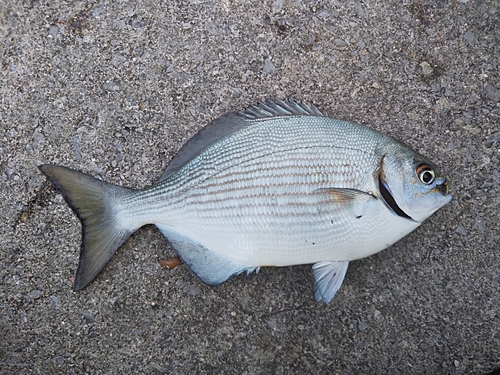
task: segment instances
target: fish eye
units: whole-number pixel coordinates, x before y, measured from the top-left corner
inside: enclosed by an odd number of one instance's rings
[[[416,173],[420,180],[425,184],[431,184],[435,179],[435,173],[433,169],[433,168],[426,164],[419,164],[416,169]]]

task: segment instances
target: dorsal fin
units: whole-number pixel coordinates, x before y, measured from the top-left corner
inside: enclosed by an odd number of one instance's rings
[[[249,107],[243,111],[238,113],[229,113],[214,120],[203,128],[190,139],[173,158],[161,176],[160,181],[164,180],[181,169],[187,163],[202,152],[211,145],[248,126],[250,126],[255,122],[252,120],[266,119],[283,116],[327,116],[315,106],[311,106],[303,102],[298,103],[292,100],[284,101],[276,98],[274,101],[268,100],[264,103],[260,103]]]
[[[326,113],[322,112],[315,106],[311,106],[304,102],[298,103],[292,100],[282,101],[284,100],[276,99],[274,101],[268,100],[264,103],[259,103],[256,105],[252,105],[239,114],[246,118],[251,119],[260,119],[281,116],[295,116],[299,115],[314,116],[320,116],[327,117]]]

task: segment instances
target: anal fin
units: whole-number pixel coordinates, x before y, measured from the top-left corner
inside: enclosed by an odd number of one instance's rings
[[[342,283],[346,274],[349,262],[348,260],[343,260],[341,261],[324,261],[314,264],[312,268],[313,272],[314,282],[313,286],[315,299],[317,301],[323,301],[324,303],[328,303],[332,300]]]
[[[179,256],[186,265],[205,283],[212,286],[218,285],[222,283],[232,276],[244,272],[250,273],[257,268],[240,263],[232,259],[217,253],[209,249],[188,237],[178,233],[172,227],[157,225],[162,233],[168,240]]]

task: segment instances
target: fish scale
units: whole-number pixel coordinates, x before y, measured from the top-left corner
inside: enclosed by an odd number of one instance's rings
[[[190,269],[209,285],[218,285],[237,273],[253,271],[263,266],[282,266],[313,263],[315,299],[330,302],[340,286],[350,261],[371,255],[389,246],[419,226],[421,222],[451,199],[446,181],[431,162],[408,147],[388,136],[358,124],[329,118],[316,108],[303,103],[277,101],[251,107],[242,113],[225,115],[201,130],[175,156],[156,185],[142,190],[132,190],[111,185],[67,168],[47,165],[39,167],[61,191],[65,199],[82,221],[83,238],[81,255],[75,283],[75,291],[81,289],[97,275],[116,250],[133,231],[146,224],[156,224]]]

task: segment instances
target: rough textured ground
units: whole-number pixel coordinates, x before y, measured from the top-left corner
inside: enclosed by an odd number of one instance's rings
[[[0,374],[124,374],[129,373],[306,374],[483,374],[500,366],[500,175],[500,5],[498,1],[438,0],[402,1],[196,0],[88,2],[4,0],[1,4],[0,203]],[[170,272],[160,267],[158,260],[174,254],[155,227],[143,227],[128,240],[97,279],[82,292],[72,292],[72,280],[79,258],[80,224],[36,166],[48,162],[76,168],[114,183],[140,188],[154,182],[175,152],[208,121],[228,111],[238,110],[267,97],[291,98],[312,102],[336,117],[363,123],[405,141],[440,165],[451,182],[455,199],[407,237],[378,255],[351,264],[344,284],[330,305],[313,302],[309,266],[262,270],[258,275],[235,277],[216,289],[203,285],[184,265]]]

